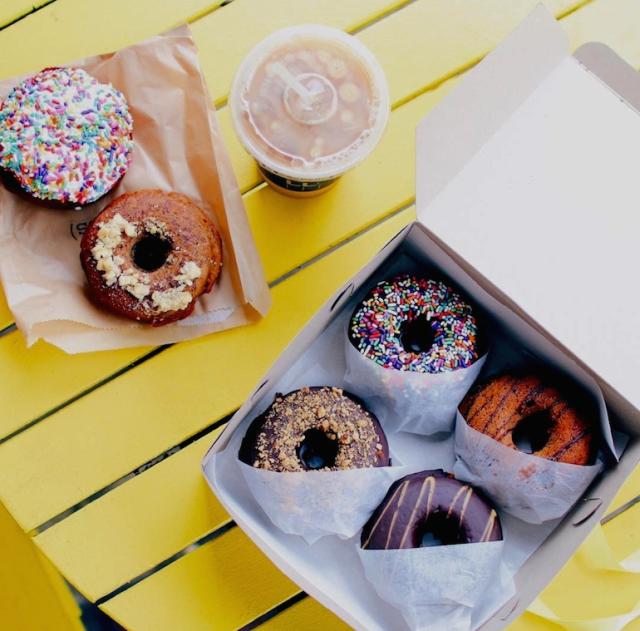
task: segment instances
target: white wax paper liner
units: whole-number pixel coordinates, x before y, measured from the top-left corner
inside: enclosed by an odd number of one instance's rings
[[[311,545],[323,536],[334,535],[344,539],[351,538],[359,531],[383,498],[392,482],[416,469],[403,466],[377,467],[336,471],[277,472],[252,467],[238,460],[247,485],[258,503],[274,524],[285,533],[301,536]]]
[[[459,411],[456,418],[454,447],[456,459],[453,470],[455,477],[482,489],[501,509],[528,523],[540,523],[561,517],[573,506],[603,467],[601,459],[592,465],[584,466],[557,462],[509,448],[469,426]]]
[[[486,355],[480,358],[471,366],[444,373],[432,374],[403,371],[382,367],[359,352],[350,341],[347,336],[345,344],[345,359],[346,363],[345,384],[348,389],[367,401],[374,409],[378,416],[385,419],[385,431],[403,431],[426,435],[452,431],[457,408],[479,374],[486,359]]]
[[[471,628],[471,617],[474,609],[486,595],[487,590],[495,591],[497,587],[503,595],[515,591],[510,573],[500,566],[505,541],[429,547],[405,550],[363,550],[358,545],[358,552],[367,578],[372,584],[380,597],[399,609],[411,630],[448,631],[465,631]]]

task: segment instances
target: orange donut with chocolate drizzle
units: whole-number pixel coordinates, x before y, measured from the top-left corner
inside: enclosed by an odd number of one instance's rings
[[[441,470],[431,470],[408,475],[394,482],[389,489],[384,499],[364,526],[361,536],[361,549],[408,549],[433,546],[494,541],[502,540],[502,531],[499,518],[494,508],[471,486],[463,483]]]

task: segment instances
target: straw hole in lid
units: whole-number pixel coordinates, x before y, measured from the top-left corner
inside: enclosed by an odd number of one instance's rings
[[[353,283],[349,283],[337,296],[331,306],[328,312],[333,312],[338,306],[342,302],[346,302],[352,295],[354,293],[355,287]]]
[[[603,503],[601,498],[594,497],[594,498],[584,498],[582,505],[577,508],[573,517],[572,524],[576,527],[581,526],[594,516]]]
[[[521,599],[517,598],[516,597],[515,601],[509,601],[505,606],[503,611],[500,615],[500,620],[505,621],[511,616],[516,609]]]
[[[253,401],[260,392],[269,382],[269,380],[266,380],[260,384],[255,390],[251,396],[250,400]]]

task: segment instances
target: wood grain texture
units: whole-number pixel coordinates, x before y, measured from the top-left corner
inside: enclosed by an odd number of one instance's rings
[[[34,11],[46,4],[48,0],[40,0],[36,1],[32,0],[3,0],[0,4],[0,29],[4,28]]]
[[[239,528],[235,528],[172,564],[141,583],[117,596],[101,607],[117,621],[129,628],[139,631],[211,630],[222,631],[235,629],[251,621],[266,610],[300,590],[293,583],[276,569]]]

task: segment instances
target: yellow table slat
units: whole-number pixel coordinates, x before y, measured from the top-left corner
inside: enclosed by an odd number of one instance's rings
[[[640,68],[640,44],[638,34],[638,26],[640,22],[640,3],[635,0],[600,0],[593,2],[587,2],[583,8],[566,18],[563,23],[569,34],[573,49],[584,43],[592,41],[600,41],[612,47],[615,51],[636,68]]]
[[[108,614],[125,627],[139,631],[211,630],[224,631],[234,629],[251,621],[276,604],[288,598],[299,590],[292,582],[276,569],[239,528],[235,528],[177,561],[101,606]]]
[[[346,2],[339,0],[316,0],[312,2],[299,2],[295,0],[270,0],[267,7],[262,0],[235,0],[220,14],[202,19],[192,25],[193,32],[200,51],[201,61],[206,72],[209,88],[217,105],[226,100],[233,76],[240,62],[253,45],[277,29],[300,23],[319,23],[350,31],[360,28],[405,4],[408,0],[350,0]]]
[[[0,29],[11,23],[27,15],[44,4],[46,4],[46,0],[35,1],[33,0],[3,0],[0,6]]]
[[[272,608],[300,591],[272,565],[264,562],[265,556],[242,534],[243,542],[236,549],[236,542],[231,540],[239,529],[234,529],[163,569],[103,604],[102,609],[129,628],[158,630],[183,628],[195,631],[214,628],[221,631],[237,627],[247,610],[246,594],[257,587],[258,592],[250,604],[254,619]],[[609,615],[630,609],[637,601],[637,576],[607,573],[607,580],[603,582],[602,573],[586,570],[574,556],[543,593],[543,598],[560,615],[578,619],[593,616]],[[278,592],[269,604],[262,591],[266,585],[277,586]],[[221,573],[229,577],[222,590],[219,577]],[[310,620],[298,627],[275,626],[275,628],[307,628]],[[530,631],[536,627],[520,626],[521,631]],[[551,631],[556,627],[547,623],[543,628]],[[588,604],[584,603],[587,592],[590,596]],[[220,567],[219,562],[227,562],[228,566]],[[229,547],[233,548],[234,556],[229,555]],[[265,611],[258,611],[258,603]],[[272,621],[272,625],[277,625],[277,618]]]
[[[200,471],[200,461],[221,429],[208,434],[171,457],[130,480],[36,537],[35,542],[64,576],[80,589],[85,597],[94,602],[192,543],[203,535],[224,525],[231,520],[208,487]]]
[[[0,628],[10,631],[41,631],[46,628],[55,631],[80,631],[84,628],[80,621],[80,612],[61,576],[38,550],[13,519],[4,506],[0,505],[0,541],[2,541],[2,561],[0,565]]]
[[[217,8],[223,0],[181,0],[177,2],[158,2],[154,0],[110,0],[106,3],[95,0],[58,0],[0,32],[0,48],[6,54],[0,55],[0,79],[29,72],[89,55],[111,51],[157,34],[187,21],[191,21]]]
[[[348,631],[352,628],[344,622],[329,610],[312,598],[307,597],[269,620],[259,627],[261,631],[287,631],[304,629],[304,631]]]
[[[238,407],[257,380],[304,323],[341,283],[371,257],[373,245],[382,242],[408,220],[409,214],[405,214],[364,237],[357,239],[276,287],[273,293],[274,305],[268,317],[254,326],[231,330],[175,346],[102,387],[0,446],[0,495],[11,512],[27,531],[33,528],[187,437]]]
[[[50,345],[40,342],[30,349],[26,348],[23,336],[16,331],[0,337],[1,374],[0,387],[2,406],[0,417],[0,439],[8,435],[59,404],[98,384],[101,380],[134,361],[150,349],[125,349],[112,352],[70,356]]]

